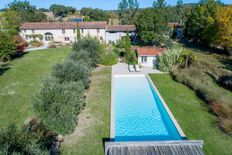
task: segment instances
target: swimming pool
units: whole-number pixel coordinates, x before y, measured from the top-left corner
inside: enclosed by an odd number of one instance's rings
[[[113,124],[112,126],[114,134],[114,141],[133,141],[156,140],[180,140],[185,139],[183,132],[176,121],[161,97],[155,87],[147,76],[143,75],[113,75],[112,90],[113,95],[112,99],[113,113],[111,117],[113,117]]]

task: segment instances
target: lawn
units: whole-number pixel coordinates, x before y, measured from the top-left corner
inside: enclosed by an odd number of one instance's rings
[[[0,128],[10,123],[15,123],[18,125],[22,125],[29,117],[33,115],[32,107],[31,102],[31,98],[34,93],[39,90],[39,87],[42,79],[46,77],[51,73],[51,69],[54,64],[58,62],[63,61],[67,56],[71,48],[59,48],[57,49],[48,49],[39,51],[35,51],[27,53],[23,56],[12,61],[9,65],[9,69],[4,72],[1,72],[0,77],[0,108],[1,106],[0,113]]]
[[[232,145],[232,138],[224,133],[219,129],[215,123],[215,116],[209,113],[207,106],[202,100],[198,98],[194,91],[193,91],[184,85],[174,81],[169,74],[152,74],[151,77],[154,83],[163,97],[172,112],[185,133],[189,139],[196,140],[204,140],[204,144],[203,149],[206,155],[231,155]]]
[[[104,155],[103,142],[103,138],[109,138],[110,111],[111,85],[111,67],[99,67],[92,72],[91,82],[90,89],[86,93],[86,106],[82,112],[80,113],[78,121],[78,125],[73,134],[65,136],[65,139],[61,147],[62,154],[70,154],[81,155]]]

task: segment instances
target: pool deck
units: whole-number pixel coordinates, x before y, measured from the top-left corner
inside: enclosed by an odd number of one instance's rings
[[[112,66],[112,75],[119,74],[127,74],[131,75],[142,74],[146,74],[144,75],[149,74],[158,73],[162,73],[162,72],[156,69],[148,68],[146,68],[142,67],[140,72],[129,72],[128,65],[124,63],[119,63],[117,64]]]

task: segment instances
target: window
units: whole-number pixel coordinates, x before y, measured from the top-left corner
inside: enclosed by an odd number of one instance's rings
[[[32,29],[32,33],[34,33],[34,29]]]
[[[46,33],[45,34],[45,41],[52,41],[53,39],[53,34],[49,32],[48,32]]]
[[[85,30],[81,29],[81,33],[84,33],[84,31]]]
[[[97,29],[97,33],[101,32],[99,31],[101,30]]]
[[[64,37],[65,42],[66,41],[69,41],[70,40],[69,37]]]
[[[77,32],[76,31],[76,29],[73,29],[73,33]]]
[[[141,59],[142,62],[147,62],[147,56],[142,56]]]
[[[65,29],[62,29],[62,34],[65,34]]]
[[[26,33],[26,30],[23,31]]]

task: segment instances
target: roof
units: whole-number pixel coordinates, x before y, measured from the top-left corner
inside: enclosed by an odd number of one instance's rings
[[[160,142],[156,141],[157,142],[142,142],[138,143],[130,142],[124,142],[125,144],[118,142],[119,143],[115,142],[108,143],[110,144],[105,143],[105,155],[204,155],[203,151],[202,150],[203,141],[193,141],[173,142],[167,142],[169,141],[164,142]]]
[[[19,28],[22,29],[75,29],[77,27],[77,23],[75,22],[26,22]],[[105,29],[106,27],[106,22],[79,22],[80,28],[87,29]]]
[[[107,31],[114,32],[119,32],[117,31],[123,32],[128,31],[132,32],[130,31],[135,31],[136,29],[135,25],[110,25],[108,26],[107,27]]]
[[[150,47],[139,47],[141,48],[137,48],[136,50],[138,54],[138,56],[144,56],[142,55],[147,56],[154,56],[159,55],[159,54],[164,52],[166,50],[164,48],[160,48]]]

